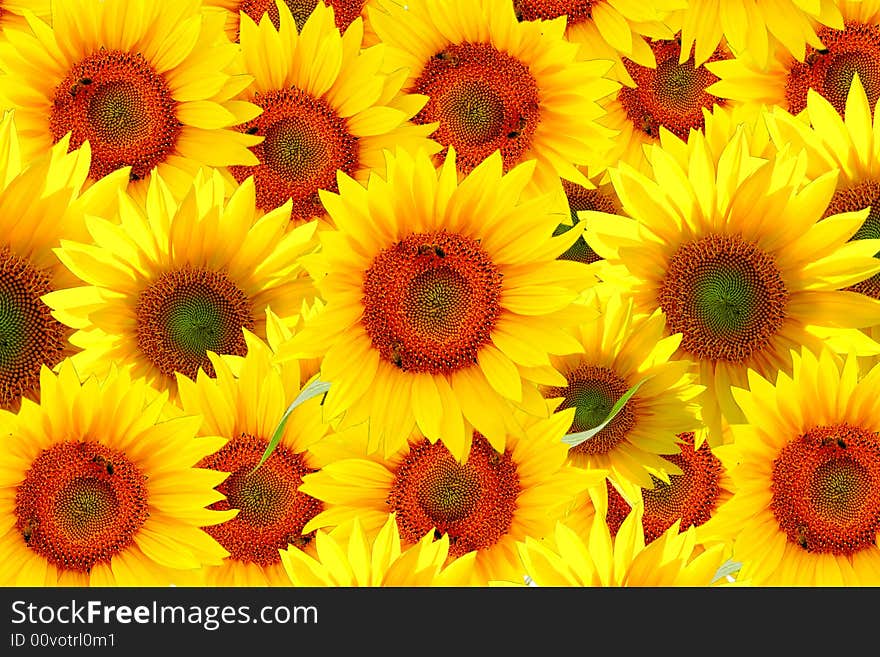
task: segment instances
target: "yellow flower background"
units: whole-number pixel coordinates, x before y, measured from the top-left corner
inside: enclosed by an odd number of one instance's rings
[[[880,585],[880,124],[880,0],[0,0],[0,586],[465,586],[676,587]]]

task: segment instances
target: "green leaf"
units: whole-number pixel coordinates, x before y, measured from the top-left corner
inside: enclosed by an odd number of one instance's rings
[[[641,380],[625,392],[615,403],[610,410],[608,416],[600,424],[595,427],[585,431],[567,434],[561,440],[572,448],[595,436],[606,427],[623,408],[629,400],[647,380],[651,378],[650,376]]]
[[[742,567],[742,563],[729,559],[720,566],[712,580],[712,584],[723,578],[725,578],[739,571]]]
[[[315,379],[299,392],[301,393],[297,396],[285,411],[268,444],[258,464],[253,468],[252,473],[258,469],[271,455],[280,441],[285,427],[291,413],[299,406],[310,399],[319,395],[325,394],[330,388],[330,383]]]

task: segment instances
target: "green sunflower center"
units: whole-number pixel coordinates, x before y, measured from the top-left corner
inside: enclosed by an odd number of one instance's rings
[[[806,551],[844,555],[852,555],[864,549],[876,549],[876,537],[880,527],[880,444],[876,433],[846,424],[815,427],[786,445],[773,464],[771,509],[787,539]]]
[[[217,489],[226,497],[210,506],[212,510],[239,509],[239,513],[229,521],[203,529],[230,552],[230,559],[267,566],[280,563],[279,549],[285,549],[291,544],[303,548],[313,539],[314,533],[303,534],[304,526],[321,511],[323,506],[319,500],[298,491],[304,475],[316,471],[308,467],[304,454],[294,452],[283,444],[278,445],[267,460],[258,468],[254,470],[269,442],[249,434],[240,434],[216,453],[202,460],[198,467],[232,473]]]
[[[705,75],[701,75],[697,68],[693,64],[693,59],[680,64],[676,57],[669,57],[658,65],[654,82],[654,92],[656,97],[664,102],[669,108],[681,112],[686,112],[701,108],[704,92]]]
[[[140,139],[149,133],[150,125],[149,117],[143,111],[141,95],[137,87],[126,81],[121,80],[101,85],[90,97],[87,113],[90,122],[96,134],[108,144],[119,144]]]
[[[16,490],[15,510],[17,528],[27,545],[60,569],[87,572],[97,563],[105,563],[128,546],[148,517],[147,496],[147,478],[124,454],[93,441],[59,443],[41,452],[33,462],[23,481]]]
[[[223,273],[208,270],[185,268],[165,274],[142,292],[137,308],[137,338],[140,349],[162,373],[172,378],[176,371],[194,379],[200,367],[213,376],[214,371],[206,352],[210,350],[218,354],[244,355],[246,348],[242,328],[253,330],[254,324],[249,298]]]
[[[870,207],[869,213],[864,222],[850,240],[869,239],[880,239],[880,183],[870,180],[861,183],[852,188],[837,190],[834,195],[825,213],[825,217],[836,214],[861,210]],[[851,286],[847,289],[875,299],[880,299],[880,272]],[[880,253],[876,253],[874,257],[880,257]]]
[[[504,103],[502,98],[480,80],[470,80],[461,83],[449,92],[447,103],[447,121],[452,131],[459,135],[462,142],[474,145],[478,145],[494,139],[503,130],[504,114]]]
[[[427,514],[437,522],[449,522],[462,519],[470,514],[478,503],[481,492],[478,473],[451,458],[437,464],[436,468],[422,481],[417,494],[419,502]]]
[[[0,407],[9,409],[17,407],[21,397],[35,391],[39,383],[39,372],[42,365],[52,367],[62,360],[68,329],[51,316],[49,308],[40,300],[41,296],[53,290],[45,273],[36,270],[27,260],[17,257],[6,248],[0,252]]]
[[[326,146],[318,132],[301,117],[293,117],[278,122],[268,128],[263,146],[265,163],[290,180],[301,182],[313,177],[316,171],[326,166],[329,160]]]
[[[574,418],[569,431],[572,433],[586,431],[598,426],[606,419],[615,403],[622,397],[630,386],[610,368],[582,365],[566,375],[568,386],[564,388],[554,387],[547,389],[543,395],[547,398],[563,398],[556,411],[575,408]],[[594,436],[572,448],[572,452],[586,454],[605,454],[621,442],[635,425],[635,399],[630,399],[605,428]]]
[[[448,373],[474,364],[481,347],[487,343],[500,310],[501,274],[486,253],[475,240],[455,233],[438,232],[411,235],[379,253],[364,276],[363,325],[374,346],[386,360],[406,371]]]
[[[767,346],[783,324],[788,292],[772,256],[736,236],[710,235],[680,247],[670,259],[658,298],[660,305],[667,317],[667,325],[671,333],[682,333],[682,348],[700,359],[740,362]]]

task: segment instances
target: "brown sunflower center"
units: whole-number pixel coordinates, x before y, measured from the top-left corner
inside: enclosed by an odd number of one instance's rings
[[[826,98],[840,114],[844,114],[846,101],[854,75],[857,73],[866,92],[872,112],[880,94],[880,27],[872,23],[846,22],[844,30],[836,30],[825,26],[817,32],[825,50],[808,49],[804,62],[793,62],[788,75],[785,93],[789,111],[794,114],[801,112],[807,105],[808,90],[812,88]]]
[[[597,211],[615,215],[617,211],[613,198],[595,189],[588,189],[564,179],[562,183],[569,205],[571,223],[560,223],[552,234],[556,236],[566,232],[579,223],[578,211]],[[602,260],[586,242],[581,235],[558,259],[569,260],[589,264]]]
[[[862,550],[876,547],[876,537],[880,527],[880,442],[876,433],[845,424],[813,428],[784,447],[773,464],[771,510],[788,540],[806,551],[850,556]]]
[[[147,478],[124,454],[93,441],[59,443],[39,453],[16,491],[15,505],[16,527],[29,547],[60,569],[87,572],[97,563],[106,563],[127,547],[148,516],[147,501]]]
[[[880,239],[880,183],[873,181],[866,181],[856,186],[848,189],[837,190],[834,195],[824,216],[861,210],[870,207],[869,213],[863,224],[850,240],[867,239]],[[880,299],[880,273],[874,275],[845,289],[854,291],[875,299]],[[874,257],[880,257],[880,253],[876,253]]]
[[[245,355],[246,345],[242,329],[254,330],[254,322],[250,300],[223,272],[186,267],[162,275],[141,293],[136,309],[138,346],[142,352],[164,375],[173,378],[176,371],[194,380],[200,368],[213,377],[215,369],[206,355],[209,350],[219,354]]]
[[[142,54],[102,49],[74,65],[56,89],[49,119],[50,129],[56,142],[71,131],[70,149],[77,148],[86,141],[90,143],[92,154],[90,174],[93,179],[98,179],[122,167],[131,166],[131,179],[136,180],[144,177],[173,152],[182,127],[176,116],[176,103],[164,78],[154,71]]]
[[[336,27],[343,31],[349,27],[353,21],[361,15],[366,0],[323,0],[324,4],[333,8]],[[242,0],[237,11],[245,13],[258,24],[263,15],[268,15],[277,30],[280,24],[280,17],[275,0]],[[283,0],[290,11],[299,31],[303,27],[306,21],[316,7],[318,0]]]
[[[710,109],[716,104],[723,105],[725,101],[705,92],[707,88],[719,79],[703,65],[695,68],[693,56],[681,65],[679,59],[681,46],[678,40],[653,40],[649,43],[657,61],[656,68],[643,67],[627,59],[622,61],[636,85],[635,89],[624,85],[618,94],[618,98],[635,128],[653,137],[658,136],[660,126],[664,127],[682,139],[686,139],[691,129],[703,131],[705,123],[703,109]],[[718,48],[707,61],[713,62],[730,56]]]
[[[517,19],[521,21],[550,20],[563,16],[567,16],[567,25],[571,25],[592,19],[592,8],[604,0],[513,0],[514,7]]]
[[[411,235],[379,253],[364,276],[363,319],[365,330],[382,357],[406,371],[438,373],[447,373],[475,364],[479,349],[490,341],[490,335],[500,311],[501,274],[476,240],[453,233],[436,232]]]
[[[414,118],[414,122],[420,124],[440,122],[432,137],[446,147],[455,147],[459,170],[467,173],[494,151],[500,149],[506,170],[517,164],[528,150],[539,119],[539,101],[537,85],[528,68],[523,63],[488,44],[478,43],[464,43],[450,46],[434,55],[425,65],[414,85],[413,92],[428,95],[429,101]]]
[[[308,467],[303,454],[294,452],[282,445],[277,446],[268,459],[255,472],[254,470],[269,442],[244,433],[229,441],[221,450],[201,461],[199,467],[230,473],[229,477],[216,489],[227,497],[209,507],[213,510],[239,509],[239,513],[232,519],[221,524],[203,528],[230,552],[230,558],[237,561],[265,566],[280,563],[279,549],[285,549],[291,544],[303,548],[314,538],[314,532],[303,535],[303,527],[322,510],[323,506],[319,500],[298,491],[303,476],[316,471]]]
[[[51,316],[49,308],[39,298],[52,290],[48,276],[35,268],[26,260],[17,256],[6,247],[0,253],[0,408],[16,410],[22,396],[33,394],[38,388],[41,365],[53,367],[62,360],[69,330]]]
[[[569,432],[573,433],[586,431],[597,427],[606,419],[614,405],[629,388],[627,382],[610,369],[584,364],[568,373],[566,377],[568,383],[567,387],[549,387],[544,393],[545,398],[564,398],[555,411],[575,408],[575,414]],[[608,424],[594,436],[572,448],[571,452],[583,454],[603,454],[608,452],[621,442],[635,425],[636,417],[636,399],[630,399]]]
[[[475,432],[467,463],[459,463],[440,442],[432,444],[428,441],[410,445],[410,450],[398,467],[387,501],[391,511],[397,513],[397,522],[402,537],[413,544],[433,529],[436,535],[449,534],[450,556],[457,557],[473,550],[490,548],[500,540],[510,528],[520,490],[517,468],[509,453],[498,454],[481,434]]]
[[[772,256],[736,236],[710,235],[679,247],[670,260],[657,300],[666,315],[669,333],[683,333],[681,348],[700,359],[739,362],[764,349],[783,324],[788,296],[786,286]]]
[[[229,168],[239,183],[250,176],[254,177],[257,207],[269,211],[292,199],[291,219],[305,221],[325,215],[318,190],[338,191],[336,176],[338,170],[353,176],[359,162],[359,147],[357,138],[350,134],[347,124],[324,100],[315,98],[294,87],[288,89],[258,93],[251,101],[263,108],[263,113],[251,121],[238,127],[240,131],[265,137],[264,141],[250,148],[261,163],[254,166],[234,166]]]

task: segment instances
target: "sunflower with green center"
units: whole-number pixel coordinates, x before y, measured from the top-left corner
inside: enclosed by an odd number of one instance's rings
[[[281,357],[322,357],[321,379],[332,384],[324,405],[329,419],[341,415],[346,426],[369,420],[372,449],[391,454],[403,445],[416,426],[433,441],[440,437],[457,458],[466,457],[474,428],[485,436],[497,450],[503,450],[506,435],[518,431],[509,411],[516,405],[542,415],[547,409],[534,383],[559,380],[547,355],[578,352],[583,348],[564,329],[592,312],[572,303],[591,279],[583,263],[555,259],[572,245],[581,232],[576,229],[551,237],[559,222],[546,195],[519,202],[535,165],[530,161],[503,175],[501,155],[496,152],[459,183],[454,152],[437,171],[429,154],[400,153],[389,161],[387,178],[372,175],[366,188],[341,173],[339,177],[340,194],[320,193],[336,229],[319,233],[322,246],[307,265],[326,304],[281,351]]]
[[[84,350],[72,357],[84,372],[102,372],[112,363],[132,368],[133,375],[142,376],[158,388],[176,392],[176,372],[194,379],[201,367],[211,376],[215,372],[207,353],[244,355],[247,347],[242,328],[266,338],[265,310],[268,305],[288,324],[296,323],[303,300],[313,295],[311,283],[298,262],[299,256],[313,249],[314,223],[288,231],[290,203],[256,220],[254,180],[247,179],[226,201],[223,176],[215,170],[212,175],[198,175],[190,184],[190,191],[178,202],[160,176],[150,179],[145,208],[123,195],[118,215],[111,220],[94,216],[86,218],[91,242],[64,241],[55,253],[83,285],[56,291],[43,297],[58,320],[80,328],[70,340]]]
[[[26,27],[5,29],[6,39],[0,46],[0,105],[15,109],[24,155],[31,158],[69,134],[71,149],[89,141],[92,151],[90,176],[94,181],[121,167],[130,167],[130,180],[138,182],[158,170],[174,189],[182,187],[199,166],[256,165],[256,157],[247,149],[262,139],[230,129],[253,118],[261,111],[256,105],[234,98],[251,80],[232,70],[239,49],[225,38],[221,17],[202,13],[199,0],[156,2],[149,0],[68,0],[52,3],[51,23],[29,15]]]
[[[597,101],[620,88],[617,83],[604,76],[612,63],[579,56],[578,46],[565,40],[565,19],[518,22],[510,0],[426,0],[408,5],[380,0],[378,10],[370,10],[371,22],[381,41],[388,46],[385,65],[388,71],[409,70],[404,86],[407,92],[427,95],[430,99],[414,118],[415,124],[438,124],[433,136],[445,149],[455,148],[461,173],[469,172],[494,151],[501,151],[505,172],[524,160],[535,159],[537,163],[533,186],[540,191],[558,187],[558,177],[587,186],[591,185],[576,166],[603,162],[613,133],[596,122],[604,113]]]
[[[364,532],[357,517],[331,533],[317,529],[315,543],[316,555],[312,556],[292,547],[281,551],[281,557],[286,573],[295,587],[411,587],[468,586],[472,579],[472,571],[477,553],[472,551],[447,564],[450,542],[448,534],[435,541],[433,532],[428,533],[413,546],[402,541],[393,512],[374,539],[370,540]]]
[[[748,53],[762,62],[777,44],[798,61],[804,61],[806,45],[821,49],[821,29],[817,31],[818,25],[841,30],[843,23],[840,5],[857,4],[862,0],[850,3],[833,0],[700,0],[690,2],[686,10],[680,12],[683,28],[684,53],[694,51],[698,65],[708,60],[720,42],[726,41],[732,51],[739,55]]]
[[[240,182],[252,175],[255,181],[257,207],[267,212],[291,200],[291,219],[299,222],[326,217],[318,190],[338,191],[337,170],[364,183],[370,171],[384,172],[384,151],[398,147],[413,151],[421,148],[435,153],[441,147],[427,137],[435,126],[415,125],[408,122],[426,103],[426,96],[399,93],[406,76],[402,70],[389,75],[381,73],[383,45],[360,50],[363,24],[358,18],[341,36],[334,23],[332,10],[320,3],[299,30],[288,7],[280,7],[280,27],[276,28],[266,15],[257,26],[246,14],[241,18],[241,47],[245,70],[255,79],[242,97],[262,108],[262,114],[237,128],[244,133],[265,138],[251,149],[260,163],[254,166],[231,166],[231,174]]]
[[[205,509],[223,497],[215,488],[226,475],[195,467],[198,461],[222,446],[222,439],[196,436],[200,418],[183,416],[169,409],[166,395],[159,395],[144,382],[116,369],[102,381],[92,377],[81,381],[69,360],[63,361],[55,375],[45,366],[40,373],[41,404],[24,399],[19,414],[0,413],[3,439],[0,473],[0,548],[0,586],[166,586],[189,579],[204,565],[219,564],[228,552],[200,528],[228,520],[234,513]]]
[[[876,325],[880,319],[880,301],[844,289],[880,272],[880,261],[874,258],[880,243],[870,240],[849,241],[864,222],[868,210],[822,217],[835,191],[836,170],[803,185],[803,161],[782,155],[770,160],[752,156],[742,128],[737,128],[728,145],[715,158],[701,133],[692,133],[687,145],[690,155],[687,167],[656,144],[651,150],[652,179],[625,165],[612,172],[613,182],[629,219],[589,212],[588,243],[599,255],[626,268],[633,279],[632,295],[637,312],[663,311],[668,334],[683,334],[677,356],[695,362],[698,382],[706,387],[700,407],[714,445],[722,440],[722,417],[733,424],[743,419],[731,392],[731,386],[748,387],[747,371],[753,370],[767,377],[791,370],[791,350],[804,346],[817,351],[823,344],[810,328],[849,329]]]
[[[720,79],[707,90],[720,97],[754,105],[777,106],[796,115],[806,108],[810,89],[824,96],[842,115],[854,75],[858,74],[866,91],[872,110],[880,95],[880,6],[877,2],[839,1],[834,8],[843,15],[843,21],[823,27],[817,31],[819,42],[810,40],[805,56],[794,56],[781,47],[772,48],[767,55],[757,57],[753,50],[726,61],[708,63],[707,67]]]
[[[665,456],[678,452],[677,434],[699,428],[696,399],[703,391],[703,387],[695,385],[691,362],[671,359],[683,336],[679,334],[664,337],[665,321],[659,310],[650,316],[634,316],[631,302],[614,293],[598,303],[599,318],[578,327],[577,339],[583,348],[583,353],[552,357],[551,362],[559,374],[558,382],[540,387],[550,410],[563,415],[569,424],[568,433],[584,432],[596,428],[605,421],[616,402],[630,389],[639,385],[637,390],[608,424],[596,434],[571,448],[569,458],[577,466],[609,470],[615,481],[653,489],[653,473],[668,481],[669,473],[682,474]]]
[[[490,579],[521,578],[522,567],[517,558],[515,543],[529,536],[539,539],[552,533],[553,525],[588,487],[602,483],[607,471],[576,468],[566,463],[567,448],[561,440],[569,422],[561,415],[543,419],[517,414],[525,434],[508,436],[504,450],[496,450],[485,437],[475,432],[465,459],[456,458],[441,440],[433,443],[417,433],[398,451],[385,458],[369,451],[369,430],[364,424],[331,435],[311,448],[322,469],[304,476],[300,491],[323,501],[326,509],[305,526],[305,531],[326,527],[336,527],[358,518],[367,537],[374,537],[392,514],[396,514],[396,523],[405,545],[416,545],[428,535],[441,540],[448,535],[448,560],[452,562],[476,550],[470,585],[485,585]]]
[[[521,21],[550,20],[566,16],[566,39],[581,46],[581,54],[588,58],[614,61],[614,76],[630,86],[636,86],[623,61],[623,57],[642,66],[651,68],[656,66],[655,56],[643,37],[654,39],[671,39],[674,35],[667,23],[670,12],[687,6],[686,0],[654,0],[650,3],[639,0],[512,0],[517,18]]]
[[[217,378],[212,378],[200,371],[195,381],[179,374],[178,381],[181,409],[187,414],[200,415],[203,419],[198,435],[222,437],[227,442],[214,453],[202,459],[198,466],[229,475],[216,489],[226,497],[209,507],[218,510],[238,510],[234,519],[203,528],[230,553],[222,565],[205,568],[205,583],[210,586],[256,586],[289,585],[278,551],[290,547],[294,550],[311,548],[315,533],[303,533],[303,526],[323,509],[319,501],[297,490],[305,474],[317,471],[307,451],[310,444],[321,439],[329,428],[323,421],[318,397],[297,406],[288,418],[279,442],[266,461],[257,467],[284,412],[299,394],[303,386],[299,363],[289,360],[282,368],[273,364],[274,349],[278,343],[290,337],[290,333],[274,315],[267,311],[268,345],[249,332],[245,333],[248,353],[238,363],[230,364],[222,357],[209,354]]]
[[[583,536],[560,521],[548,542],[530,536],[516,545],[527,575],[535,585],[554,587],[593,586],[616,587],[705,587],[711,585],[726,557],[725,547],[721,544],[699,551],[694,527],[680,533],[678,521],[652,541],[646,542],[642,527],[642,508],[638,504],[625,520],[613,538],[603,513],[596,513],[588,536]]]
[[[880,584],[880,442],[880,403],[877,396],[880,367],[874,367],[860,378],[855,357],[839,358],[826,349],[817,356],[806,350],[796,359],[792,375],[781,374],[774,383],[751,371],[748,390],[737,388],[734,393],[747,423],[733,425],[733,442],[716,450],[735,482],[735,494],[704,527],[716,536],[733,544],[733,558],[743,563],[742,575],[761,586],[875,586]]]
[[[62,239],[82,237],[85,231],[83,216],[85,212],[97,214],[114,211],[118,193],[128,184],[127,171],[116,172],[84,191],[90,159],[89,145],[68,152],[68,139],[63,139],[47,154],[26,167],[22,161],[12,113],[7,113],[0,123],[0,273],[0,408],[16,411],[23,397],[38,400],[41,366],[53,367],[76,350],[69,341],[73,324],[65,324],[52,317],[50,309],[41,299],[44,294],[73,284],[76,280],[52,252]]]
[[[825,216],[870,208],[867,218],[851,239],[880,239],[880,118],[872,117],[872,106],[857,74],[853,80],[846,103],[845,119],[841,118],[831,102],[813,90],[809,91],[807,106],[803,116],[809,120],[808,124],[779,108],[774,108],[770,121],[774,142],[805,149],[808,155],[806,176],[812,178],[817,177],[825,171],[835,168],[839,170],[836,189],[825,212]],[[880,299],[880,273],[854,284],[849,289],[875,299]],[[876,325],[868,331],[875,339],[880,337],[880,325]]]
[[[232,41],[238,42],[240,37],[241,16],[245,15],[255,23],[261,22],[263,16],[268,16],[277,29],[280,25],[284,7],[292,16],[298,29],[302,29],[313,10],[319,5],[325,5],[332,8],[336,27],[344,33],[358,18],[367,19],[367,8],[377,0],[204,0],[203,6],[219,8],[224,12],[226,31]]]

